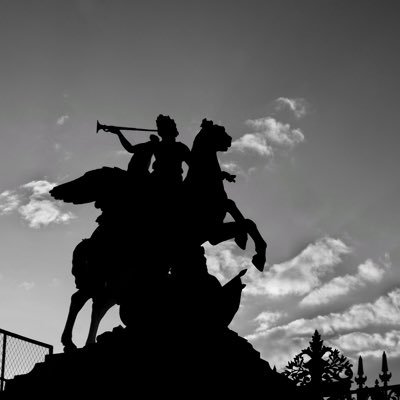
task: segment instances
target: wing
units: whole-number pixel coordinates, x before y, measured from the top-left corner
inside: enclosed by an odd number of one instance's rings
[[[72,181],[61,184],[53,188],[50,192],[53,198],[69,203],[78,204],[83,204],[93,202],[101,199],[109,193],[110,187],[114,188],[120,184],[122,184],[126,178],[126,171],[119,168],[102,167],[102,168],[86,172],[84,175]]]

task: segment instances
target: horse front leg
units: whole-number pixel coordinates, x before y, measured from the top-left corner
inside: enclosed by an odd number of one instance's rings
[[[213,230],[212,234],[207,238],[211,245],[215,245],[228,240],[236,238],[243,230],[241,226],[236,222],[227,222],[216,226]]]
[[[106,294],[94,297],[92,307],[91,319],[89,331],[85,346],[95,343],[100,322],[109,309],[115,305],[116,301]]]
[[[266,261],[266,254],[267,244],[261,235],[255,223],[251,219],[246,219],[246,225],[248,229],[248,233],[253,240],[255,244],[255,248],[256,254],[253,256],[252,261],[253,265],[261,272],[263,271]]]
[[[242,250],[246,249],[248,234],[246,224],[246,219],[237,207],[234,201],[230,199],[227,199],[226,206],[226,210],[232,217],[238,226],[237,232],[234,238],[235,242]]]
[[[90,298],[91,296],[81,290],[79,290],[71,296],[71,300],[68,314],[66,322],[61,338],[61,342],[64,347],[64,352],[68,352],[76,349],[76,345],[72,342],[72,334],[74,325],[78,314],[83,307]]]
[[[234,219],[240,226],[242,226],[252,239],[254,241],[256,254],[253,256],[252,261],[253,265],[261,272],[263,271],[266,260],[266,251],[267,245],[265,241],[261,235],[255,223],[251,220],[245,218],[237,207],[234,201],[229,199],[227,202],[227,211]]]

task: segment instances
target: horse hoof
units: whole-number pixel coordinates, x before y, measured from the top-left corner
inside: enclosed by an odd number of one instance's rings
[[[247,233],[241,233],[236,236],[234,240],[236,244],[237,244],[240,249],[244,250],[246,249],[246,245],[247,243],[248,237]]]
[[[266,260],[265,256],[261,254],[257,254],[253,256],[252,261],[253,265],[261,272],[263,272]]]
[[[64,345],[63,352],[65,353],[69,353],[73,352],[77,350],[77,346],[73,343],[69,343],[71,344]]]

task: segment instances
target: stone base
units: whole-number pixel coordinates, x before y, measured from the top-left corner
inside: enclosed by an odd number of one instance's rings
[[[152,399],[171,398],[185,399],[198,398],[224,398],[243,396],[250,399],[256,395],[266,399],[296,399],[295,389],[285,377],[272,370],[267,362],[261,359],[259,354],[249,342],[227,328],[220,331],[207,334],[207,332],[197,333],[181,331],[178,335],[167,334],[160,328],[159,332],[144,332],[140,335],[131,333],[126,329],[120,327],[100,336],[97,344],[69,353],[55,354],[47,357],[44,363],[38,363],[30,373],[16,377],[6,385],[5,399],[35,398],[76,397],[93,399],[120,396],[124,398]]]

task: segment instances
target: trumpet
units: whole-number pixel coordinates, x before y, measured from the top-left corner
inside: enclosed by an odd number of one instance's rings
[[[158,130],[156,129],[146,129],[130,127],[125,127],[108,125],[101,124],[97,119],[96,132],[97,133],[101,130],[102,130],[106,132],[110,132],[114,130],[118,130],[137,131],[154,132],[158,132]]]

